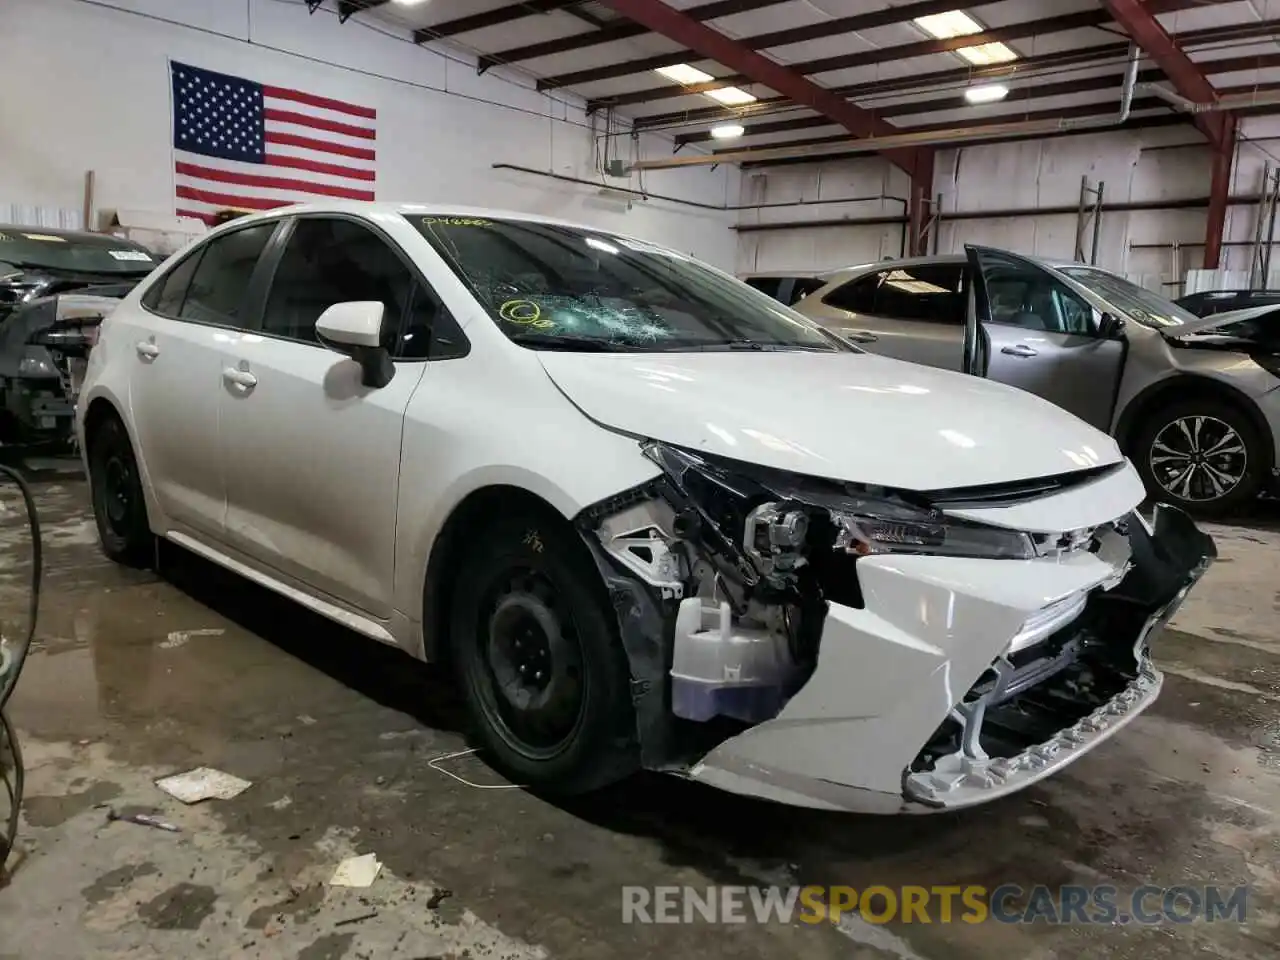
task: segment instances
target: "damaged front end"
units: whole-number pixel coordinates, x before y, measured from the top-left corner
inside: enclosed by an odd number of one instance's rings
[[[610,591],[630,666],[642,764],[739,792],[805,806],[884,813],[956,808],[994,799],[1050,774],[1110,735],[1155,699],[1162,679],[1149,660],[1148,643],[1215,556],[1212,542],[1180,511],[1158,506],[1150,523],[1132,510],[1142,489],[1128,463],[997,488],[919,494],[795,475],[649,442],[643,450],[663,471],[650,483],[584,511],[577,521]],[[1029,505],[1050,518],[1091,516],[1100,505],[1123,501],[1125,515],[1059,529],[1016,529],[1006,521]]]

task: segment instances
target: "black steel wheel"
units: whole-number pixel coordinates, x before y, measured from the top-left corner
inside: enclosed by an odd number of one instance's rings
[[[1202,516],[1217,516],[1232,513],[1248,505],[1258,495],[1271,459],[1250,418],[1233,405],[1207,398],[1180,402],[1147,417],[1135,436],[1132,458],[1153,499],[1165,501]]]
[[[111,560],[132,566],[147,566],[154,559],[154,538],[150,529],[140,475],[127,433],[119,420],[112,416],[100,423],[88,439],[90,483],[95,518],[103,551]]]
[[[460,567],[451,608],[451,650],[468,705],[476,739],[510,780],[550,792],[581,793],[618,780],[636,768],[634,723],[625,658],[599,574],[579,537],[564,521],[530,514],[498,520],[475,537]]]

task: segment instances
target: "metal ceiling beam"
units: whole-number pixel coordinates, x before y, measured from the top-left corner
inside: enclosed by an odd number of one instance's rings
[[[1218,100],[1218,93],[1201,68],[1192,61],[1154,16],[1155,11],[1141,0],[1103,0],[1103,4],[1125,31],[1161,69],[1171,82],[1177,94],[1197,104],[1215,104]],[[1215,269],[1219,266],[1231,172],[1235,154],[1236,117],[1229,112],[1193,113],[1192,121],[1209,141],[1213,154],[1210,183],[1210,201],[1207,214],[1204,265],[1205,269]]]
[[[1113,90],[1123,82],[1124,73],[1118,73],[1038,85],[1012,88],[1001,104],[1007,104],[1102,90]],[[962,94],[906,103],[880,106],[878,112],[887,119],[950,110],[972,108]],[[1280,53],[1229,58],[1203,62],[1202,66],[1210,75],[1280,67]],[[769,122],[744,124],[744,137],[750,137],[827,126],[832,122],[824,117],[807,116]],[[713,140],[708,129],[677,135],[674,139],[677,146]],[[1137,74],[1140,83],[1155,83],[1165,76],[1159,69],[1148,69]]]
[[[522,2],[428,26],[415,31],[414,42],[419,44],[432,40],[499,25],[529,16],[567,8],[579,4],[584,0],[524,0]]]
[[[969,83],[984,79],[1015,79],[1027,72],[1075,67],[1115,59],[1119,64],[1127,54],[1128,44],[1121,42],[1027,57],[1013,63],[976,67],[963,67],[830,88],[836,94],[868,97],[899,93],[912,93],[932,86]],[[757,113],[769,112],[772,108],[786,106],[787,97],[769,97],[744,108],[711,106],[635,118],[635,127],[642,129],[669,127],[682,123],[736,119],[741,121]],[[1280,19],[1267,21],[1208,28],[1178,33],[1174,37],[1185,48],[1224,41],[1280,36]]]
[[[628,20],[620,22],[610,22],[600,30],[577,34],[496,52],[483,58],[489,65],[508,64],[587,48],[601,44],[634,38],[651,32],[643,25]],[[789,0],[717,0],[685,10],[687,15],[701,22],[778,5]]]
[[[991,137],[999,136],[1003,139],[1046,139],[1066,133],[1098,132],[1109,128],[1102,121],[1114,116],[1114,101],[1106,101],[991,118],[962,125],[965,132],[991,129],[993,133],[968,137],[949,137],[944,141],[946,148],[992,142]],[[708,154],[692,154],[660,160],[642,161],[636,165],[646,169],[707,165],[730,162],[752,163],[794,159],[786,154],[793,150],[795,159],[826,162],[835,157],[864,156],[877,150],[874,142],[860,143],[843,134],[823,136],[746,148],[724,148]],[[1280,86],[1279,82],[1222,88],[1222,98],[1256,98],[1258,103],[1233,111],[1240,116],[1280,115],[1280,103],[1275,102]],[[896,128],[890,143],[904,144],[913,140],[925,141],[930,134],[949,133],[958,129],[955,120]],[[1130,108],[1133,112],[1166,108],[1170,105],[1160,97],[1146,96],[1133,98]],[[1188,116],[1180,112],[1169,116],[1168,126],[1187,122]],[[1129,124],[1136,125],[1150,118],[1130,119]],[[1017,128],[1042,125],[1045,129],[1025,130]],[[1001,128],[1008,128],[1007,136],[1001,133]],[[1100,122],[1090,124],[1095,117]]]
[[[388,3],[390,0],[338,0],[337,7],[339,22],[344,23],[354,14],[363,11],[370,10]]]
[[[955,9],[955,0],[921,0],[917,3],[843,17],[741,39],[739,43],[757,50],[806,42],[894,23],[903,23],[914,17],[922,17]],[[699,59],[698,51],[685,49],[637,60],[631,60],[579,72],[590,76],[590,82],[630,75]],[[551,44],[539,44],[520,50],[509,50],[504,54],[494,54],[494,58],[527,59],[527,51],[534,50],[534,56],[546,56],[548,51],[538,49],[558,44],[553,40]],[[567,86],[557,77],[544,78],[548,90],[554,86]],[[691,16],[700,13],[706,6],[695,6],[685,12]],[[571,73],[563,75],[572,78],[580,75]],[[983,3],[995,3],[996,0],[983,0]],[[697,17],[705,21],[713,17]],[[556,48],[548,52],[562,52]],[[716,18],[727,14],[717,13]]]
[[[1160,12],[1154,4],[1140,0],[1103,0],[1104,6],[1115,20],[1157,66],[1164,72],[1180,95],[1198,103],[1214,103],[1218,94],[1199,66],[1190,59],[1176,41],[1155,18],[1155,13]],[[1214,145],[1222,144],[1229,121],[1223,114],[1198,116],[1196,125]]]
[[[792,72],[806,76],[949,52],[995,42],[1004,42],[1068,30],[1105,26],[1113,20],[1106,10],[1096,9],[993,28],[980,33],[942,39],[932,39],[787,65]],[[737,73],[702,84],[683,86],[671,84],[602,99],[592,104],[602,106],[623,106],[696,94],[749,81],[743,74]],[[546,78],[538,83],[539,89],[581,85],[616,76],[616,67],[604,67]],[[1153,6],[1163,12],[1203,5],[1199,0],[1152,0]],[[760,49],[759,38],[749,38],[738,42]],[[610,76],[600,77],[602,70]]]
[[[600,0],[604,5],[660,34],[732,69],[740,71],[744,80],[762,84],[827,117],[859,138],[890,135],[898,131],[874,112],[864,109],[800,76],[791,70],[748,47],[698,22],[686,14],[656,0]],[[912,149],[886,151],[885,156],[913,176],[931,151]]]
[[[1088,10],[1062,16],[990,29],[980,33],[943,39],[927,39],[900,45],[845,54],[789,65],[796,73],[808,75],[957,50],[993,42],[1002,42],[1053,31],[1100,26],[1110,21],[1109,14],[1100,10]],[[656,68],[650,65],[660,58],[638,60],[548,77],[538,83],[540,89],[582,85],[649,71]],[[620,96],[618,101],[635,102],[629,98],[660,99],[659,94],[682,96],[682,88],[669,86]],[[743,82],[744,76],[738,74],[719,78],[714,82],[688,87],[689,91],[700,92]],[[772,39],[778,34],[767,34],[740,40],[745,45],[758,50],[780,45]],[[885,23],[898,22],[897,7],[859,17],[894,17]],[[690,58],[683,52],[680,63]]]

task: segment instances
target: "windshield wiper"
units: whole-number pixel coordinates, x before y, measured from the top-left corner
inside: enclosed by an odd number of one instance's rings
[[[606,340],[562,335],[527,332],[518,332],[507,335],[512,342],[522,345],[540,349],[588,352],[623,352],[629,350],[626,345]]]

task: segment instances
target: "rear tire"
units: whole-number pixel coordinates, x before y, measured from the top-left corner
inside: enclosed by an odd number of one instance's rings
[[[147,567],[154,561],[155,538],[150,528],[140,476],[129,438],[118,417],[112,416],[102,422],[88,439],[89,476],[94,514],[103,551],[109,559],[128,566]]]
[[[584,545],[566,522],[527,510],[492,521],[476,532],[458,570],[450,617],[450,641],[453,662],[464,692],[476,741],[491,755],[494,765],[511,781],[550,793],[575,794],[594,790],[625,777],[638,768],[634,715],[630,698],[627,663],[600,577]]]
[[[1210,397],[1181,401],[1146,416],[1133,435],[1132,459],[1152,499],[1171,503],[1201,517],[1216,517],[1231,514],[1248,507],[1258,495],[1270,466],[1270,455],[1251,419],[1236,406]]]

